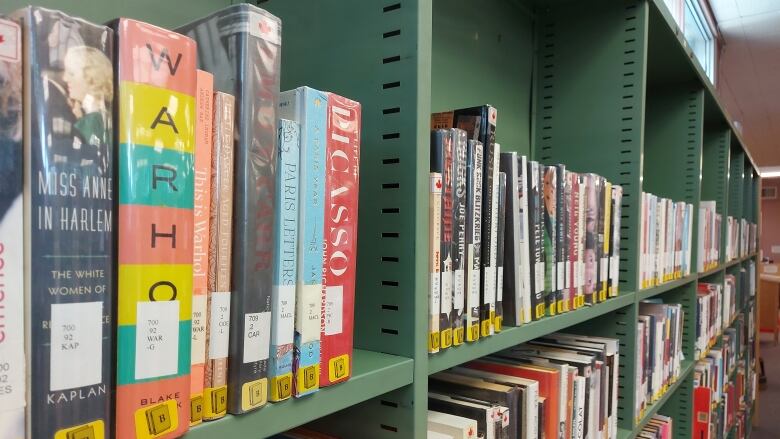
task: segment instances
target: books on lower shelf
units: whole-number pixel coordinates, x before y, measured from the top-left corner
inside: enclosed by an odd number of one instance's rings
[[[720,261],[721,223],[721,214],[717,213],[715,201],[700,201],[699,205],[698,228],[697,255],[697,272],[703,272],[717,267]]]
[[[515,437],[519,438],[556,437],[576,438],[599,437],[615,438],[617,433],[617,419],[619,359],[618,339],[555,333],[430,376],[429,381],[429,408],[443,412],[471,418],[477,422],[477,434],[487,438]]]
[[[652,416],[648,422],[638,434],[636,438],[645,439],[673,439],[673,418],[656,414]]]
[[[642,208],[640,220],[640,288],[649,288],[687,276],[691,273],[693,205],[685,202],[677,202],[648,193],[642,192]]]

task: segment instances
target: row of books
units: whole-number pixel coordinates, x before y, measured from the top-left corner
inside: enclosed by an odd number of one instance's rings
[[[618,294],[620,231],[622,188],[595,174],[582,174],[569,171],[563,164],[546,166],[513,152],[503,152],[495,140],[497,109],[487,105],[432,115],[429,245],[430,252],[429,323],[428,349],[431,353],[500,332],[503,325],[516,326],[604,301]]]
[[[618,339],[555,333],[436,374],[429,377],[428,414],[429,438],[436,434],[447,434],[456,438],[482,437],[487,438],[615,438],[617,434],[617,416],[619,361],[619,343]]]
[[[724,284],[712,283],[699,283],[697,287],[696,328],[695,355],[698,359],[707,353],[717,340],[724,329],[730,326],[736,312],[736,288],[734,276],[727,275]]]
[[[0,241],[2,274],[11,292],[3,304],[7,316],[0,348],[8,386],[0,394],[0,428],[6,437],[65,437],[170,438],[182,435],[189,426],[230,413],[239,414],[348,379],[351,371],[360,139],[360,104],[341,96],[304,87],[280,94],[281,21],[262,9],[244,4],[229,7],[173,31],[123,17],[101,26],[51,10],[30,6],[0,20],[0,116]]]
[[[636,438],[645,439],[673,439],[673,419],[669,417],[656,414],[655,413],[639,433]]]
[[[746,219],[735,218],[731,216],[727,216],[727,223],[726,260],[729,261],[740,257],[744,257],[756,251],[757,243],[757,225],[753,223],[749,223]]]
[[[715,201],[700,201],[699,207],[698,228],[697,259],[697,272],[703,272],[714,268],[719,265],[721,244],[721,226],[722,218],[721,214],[717,213]]]
[[[637,367],[636,386],[636,404],[634,415],[637,422],[641,419],[652,404],[661,398],[680,375],[683,357],[682,344],[684,313],[681,304],[667,304],[649,301],[639,302],[638,323],[636,337],[636,363]]]
[[[641,288],[648,288],[689,275],[691,271],[692,231],[693,217],[693,205],[683,202],[676,202],[670,199],[663,198],[650,193],[642,192],[642,209],[640,225],[640,284]]]

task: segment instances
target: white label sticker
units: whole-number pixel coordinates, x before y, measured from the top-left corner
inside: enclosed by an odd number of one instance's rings
[[[279,23],[264,15],[253,11],[249,11],[249,18],[247,24],[250,35],[263,39],[273,44],[280,44],[281,38],[281,32]]]
[[[602,282],[606,281],[608,273],[608,258],[604,257],[603,257],[599,260],[601,261],[600,268],[600,279]]]
[[[50,391],[57,391],[99,384],[102,380],[102,330],[103,302],[88,302],[84,303],[51,304],[51,346],[50,369]]]
[[[441,305],[440,312],[449,314],[452,308],[452,303],[453,299],[452,294],[452,271],[441,272]]]
[[[326,289],[324,322],[324,331],[325,335],[337,335],[342,333],[343,329],[343,286],[328,286]]]
[[[613,283],[617,283],[619,276],[619,269],[618,262],[619,258],[616,256],[612,256],[610,259],[610,273],[611,271],[610,277]]]
[[[191,365],[202,364],[205,362],[206,340],[206,310],[207,296],[198,294],[192,296],[192,332],[191,355]]]
[[[503,301],[503,268],[499,268],[497,271],[496,290],[496,300],[499,301]]]
[[[557,278],[557,282],[556,289],[559,290],[565,289],[566,284],[565,283],[565,278],[566,268],[564,262],[557,262],[556,266]]]
[[[0,345],[0,412],[4,412],[25,407],[25,360],[23,343],[21,340],[9,342],[7,340]],[[22,433],[19,437],[23,437]]]
[[[434,272],[429,273],[430,277],[430,297],[429,299],[431,308],[430,315],[437,315],[440,311],[441,307],[440,284],[440,273]]]
[[[274,285],[274,295],[276,298],[276,306],[273,324],[274,324],[275,336],[273,342],[277,346],[293,343],[294,333],[294,319],[295,285]]]
[[[209,312],[209,359],[220,359],[228,357],[230,315],[230,292],[213,292],[209,294],[210,299]]]
[[[179,319],[180,303],[177,299],[172,301],[148,302],[137,302],[135,380],[153,378],[176,374],[178,370],[179,338]]]
[[[545,266],[544,262],[536,262],[535,265],[535,282],[534,286],[537,294],[543,291],[545,286]]]
[[[483,268],[485,277],[484,282],[485,291],[484,298],[484,304],[494,304],[495,300],[495,284],[496,276],[495,267],[487,266]]]
[[[464,306],[464,270],[456,270],[454,273],[453,304],[454,309],[459,311],[463,310]]]
[[[269,355],[270,327],[271,321],[271,312],[263,312],[261,313],[249,313],[245,314],[245,327],[243,357],[243,363],[249,363],[267,359]]]

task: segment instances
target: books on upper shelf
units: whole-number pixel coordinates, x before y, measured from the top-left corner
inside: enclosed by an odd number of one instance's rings
[[[644,301],[639,303],[639,313],[636,335],[636,365],[637,369],[636,384],[636,406],[634,412],[635,420],[640,420],[648,408],[665,394],[668,389],[677,379],[681,372],[681,363],[683,358],[682,345],[684,313],[681,304],[667,304],[656,302]]]
[[[699,206],[698,229],[697,254],[697,272],[703,272],[717,267],[720,261],[721,237],[721,214],[716,212],[716,201],[700,201]]]
[[[640,288],[648,288],[687,276],[691,273],[693,205],[683,202],[677,202],[648,193],[642,192],[640,230]]]
[[[478,433],[488,437],[536,438],[541,437],[589,438],[598,437],[615,438],[617,434],[617,418],[619,361],[618,340],[606,338],[556,333],[532,341],[430,376],[429,381],[429,408],[472,418],[478,421]],[[500,427],[496,418],[495,426],[491,425],[489,412],[504,413],[504,407],[507,415]],[[508,436],[499,436],[498,431],[508,431]]]

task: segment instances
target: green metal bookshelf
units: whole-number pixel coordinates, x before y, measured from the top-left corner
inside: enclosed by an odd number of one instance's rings
[[[682,304],[687,316],[694,316],[697,281],[721,282],[728,269],[759,259],[757,254],[720,264],[714,269],[640,291],[638,282],[640,195],[643,190],[693,204],[697,214],[700,200],[715,200],[718,213],[759,222],[759,179],[753,159],[662,0],[331,0],[260,0],[258,4],[283,20],[282,89],[308,85],[346,95],[363,103],[358,278],[356,295],[354,377],[346,383],[326,388],[311,397],[271,404],[255,412],[197,426],[186,436],[196,438],[269,436],[298,425],[313,423],[316,428],[348,438],[425,438],[429,374],[560,329],[620,338],[619,438],[633,438],[655,411],[675,418],[675,437],[691,437],[693,361],[685,362],[681,376],[639,421],[634,418],[635,341],[638,303],[651,297]],[[427,355],[428,217],[429,130],[430,112],[489,103],[498,108],[497,140],[504,150],[514,150],[546,163],[562,162],[576,172],[596,172],[624,188],[621,231],[620,295],[601,304],[504,331],[491,337],[432,355]],[[122,15],[174,28],[234,2],[230,0],[107,0],[95,3],[72,0],[33,0],[100,23]],[[685,358],[694,358],[693,319],[686,319],[684,346]],[[30,0],[5,0],[0,12],[12,11]]]

